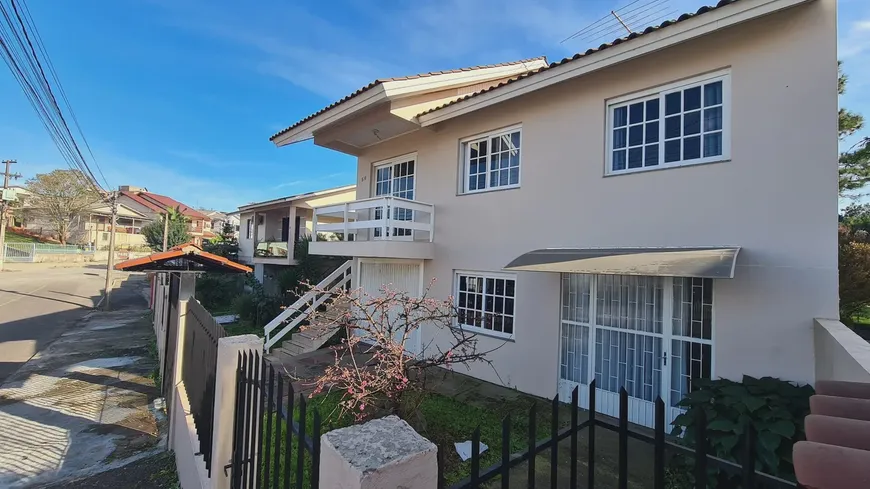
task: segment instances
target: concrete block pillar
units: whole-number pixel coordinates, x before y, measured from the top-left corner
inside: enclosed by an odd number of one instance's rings
[[[288,229],[289,227],[287,247],[288,245],[288,256],[289,260],[295,259],[295,242],[300,238],[296,236],[297,229],[296,226],[297,207],[292,205],[291,205],[288,212]]]
[[[264,345],[263,339],[252,334],[227,337],[219,339],[216,366],[212,453],[212,466],[211,477],[214,489],[230,489],[231,474],[229,470],[225,472],[223,468],[231,462],[236,391],[236,374],[238,363],[238,354],[243,353],[251,354],[257,351],[262,355]]]
[[[321,436],[320,487],[350,489],[404,488],[409,489],[437,489],[437,446],[420,435],[406,422],[395,416],[388,416],[362,424],[332,431]]]

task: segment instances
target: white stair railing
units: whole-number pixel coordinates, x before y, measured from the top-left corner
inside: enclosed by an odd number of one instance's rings
[[[317,292],[311,290],[301,297],[293,304],[284,310],[264,327],[265,337],[264,346],[267,352],[277,343],[283,340],[286,335],[296,328],[331,296],[330,292],[336,291],[341,288],[350,287],[352,277],[353,261],[349,260],[316,285]]]

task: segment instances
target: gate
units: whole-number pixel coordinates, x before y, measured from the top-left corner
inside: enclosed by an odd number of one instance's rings
[[[25,262],[27,263],[34,262],[35,258],[35,251],[36,245],[33,243],[6,243],[4,246],[4,258],[6,262]]]
[[[303,394],[296,395],[291,380],[275,370],[257,351],[252,354],[239,354],[237,369],[237,384],[233,430],[233,451],[231,463],[224,468],[231,469],[231,489],[262,489],[319,488],[321,418],[317,408],[308,414],[306,398]]]

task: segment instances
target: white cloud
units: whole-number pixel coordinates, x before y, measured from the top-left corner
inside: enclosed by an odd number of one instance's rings
[[[870,51],[870,18],[852,22],[846,30],[846,34],[839,39],[838,43],[839,57],[842,59],[846,59],[860,55]]]
[[[222,41],[241,53],[242,63],[257,73],[280,78],[330,99],[337,99],[378,78],[498,62],[546,54],[547,50],[556,50],[566,55],[572,47],[559,45],[559,41],[588,22],[578,3],[572,0],[545,0],[534,4],[520,0],[424,0],[399,7],[359,0],[343,7],[345,17],[353,18],[353,24],[345,26],[330,18],[324,18],[301,6],[260,4],[256,10],[243,5],[223,4],[198,5],[187,2],[162,3],[169,24],[183,30]],[[238,59],[231,64],[227,53],[228,66],[238,66]]]

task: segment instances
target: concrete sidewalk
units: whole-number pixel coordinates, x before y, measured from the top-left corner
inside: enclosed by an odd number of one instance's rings
[[[142,276],[131,276],[112,292],[112,312],[94,311],[35,356],[0,387],[0,487],[36,487],[64,480],[77,479],[122,466],[160,451],[161,418],[152,407],[153,401],[159,395],[151,376],[156,366],[148,351],[153,335],[142,290],[146,285]]]

